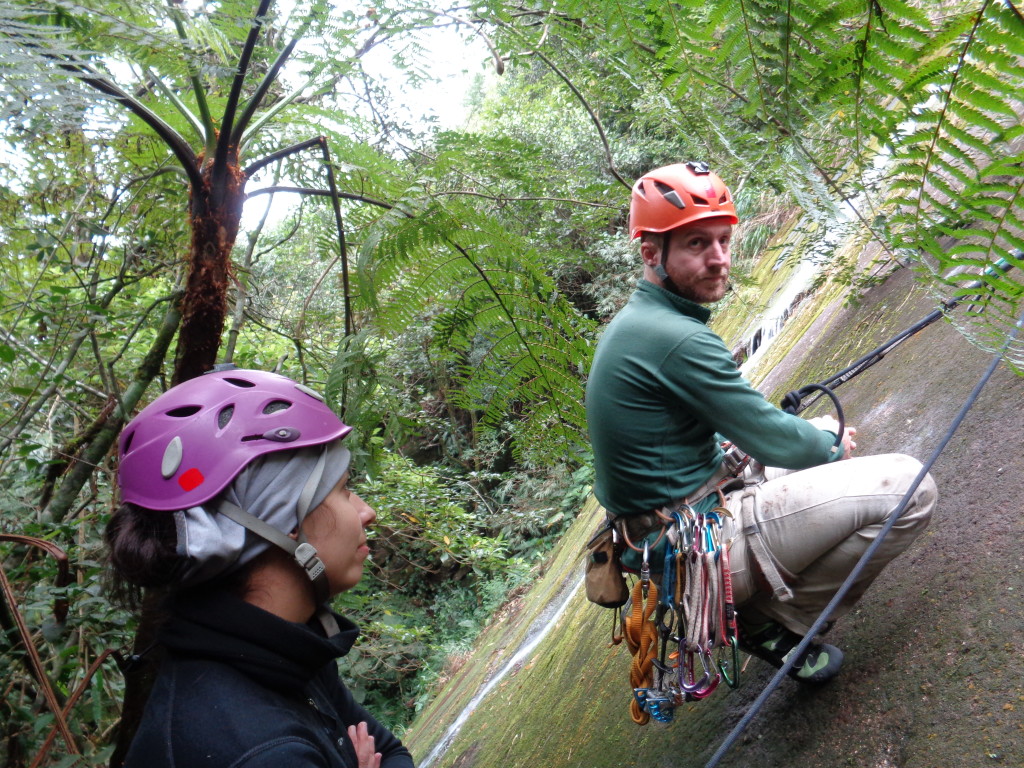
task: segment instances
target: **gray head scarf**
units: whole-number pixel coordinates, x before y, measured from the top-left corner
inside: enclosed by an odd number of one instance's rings
[[[192,586],[238,569],[273,545],[217,511],[217,501],[224,499],[286,534],[293,532],[311,511],[320,505],[346,472],[350,461],[350,452],[337,440],[325,445],[269,453],[254,459],[218,497],[205,504],[174,513],[178,540],[178,553],[189,558],[179,582],[181,586]],[[297,509],[302,492],[325,452],[323,472],[306,509]]]

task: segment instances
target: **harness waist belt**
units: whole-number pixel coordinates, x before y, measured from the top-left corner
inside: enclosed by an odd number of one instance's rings
[[[727,462],[723,460],[713,474],[700,486],[689,494],[680,502],[673,502],[672,507],[676,508],[682,503],[692,506],[719,490],[726,492],[742,487],[742,479],[734,474],[734,468]],[[730,481],[736,481],[736,488],[730,487],[734,484]]]

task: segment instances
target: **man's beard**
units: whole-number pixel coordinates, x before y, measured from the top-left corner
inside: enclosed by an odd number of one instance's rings
[[[718,282],[713,289],[709,287],[707,279],[700,280],[693,284],[677,286],[677,292],[681,297],[696,303],[702,304],[713,303],[721,300],[732,287],[725,275],[720,276],[724,278],[724,282]]]

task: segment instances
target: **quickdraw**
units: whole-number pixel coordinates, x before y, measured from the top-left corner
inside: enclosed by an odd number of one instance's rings
[[[624,633],[633,658],[629,675],[633,694],[629,712],[636,723],[645,724],[652,718],[661,723],[671,723],[676,705],[708,697],[724,681],[729,688],[738,686],[739,658],[737,628],[728,555],[728,543],[722,539],[723,518],[733,516],[724,506],[724,495],[718,490],[719,506],[705,513],[698,513],[686,503],[668,514],[658,513],[664,524],[657,540],[667,537],[660,589],[651,576],[650,545],[645,542],[642,550],[626,538],[628,545],[643,554],[640,576],[633,588],[631,609],[624,616]]]

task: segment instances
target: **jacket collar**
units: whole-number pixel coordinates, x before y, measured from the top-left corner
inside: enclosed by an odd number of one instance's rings
[[[159,641],[173,654],[216,661],[235,668],[264,685],[284,692],[301,690],[325,664],[348,653],[360,632],[355,624],[341,616],[335,616],[341,631],[330,638],[325,637],[315,618],[309,625],[289,622],[223,591],[216,591],[204,594],[196,590],[173,598],[168,605],[170,616],[160,631]]]
[[[670,305],[681,313],[694,318],[706,325],[711,316],[711,310],[705,306],[679,296],[645,279],[640,279],[637,286],[637,290],[644,295],[656,300],[660,303]]]

